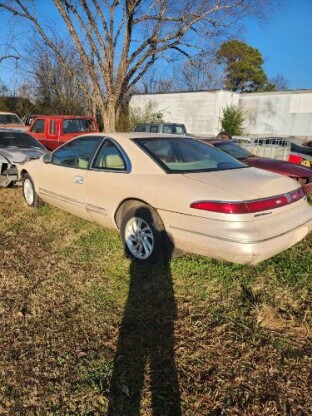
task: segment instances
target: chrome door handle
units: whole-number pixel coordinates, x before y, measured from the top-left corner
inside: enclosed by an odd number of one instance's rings
[[[84,180],[84,177],[80,176],[75,176],[73,180],[74,183],[79,184],[83,184]]]

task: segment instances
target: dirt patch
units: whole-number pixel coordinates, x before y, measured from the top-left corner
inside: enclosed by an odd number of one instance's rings
[[[300,321],[294,316],[286,311],[272,306],[266,305],[262,305],[257,312],[257,323],[260,327],[270,331],[275,332],[281,335],[294,338],[295,339],[303,341],[312,335],[311,329],[308,324]]]

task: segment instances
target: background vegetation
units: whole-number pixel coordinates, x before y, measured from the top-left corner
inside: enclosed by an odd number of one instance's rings
[[[64,0],[46,0],[44,9],[31,0],[2,0],[0,4],[0,9],[11,33],[6,42],[0,45],[0,63],[15,61],[15,70],[25,73],[24,81],[9,87],[12,93],[28,99],[34,104],[33,113],[43,113],[58,112],[76,114],[87,113],[98,114],[106,131],[114,131],[118,125],[124,125],[127,104],[133,91],[163,91],[207,89],[224,87],[239,91],[254,91],[274,89],[274,85],[268,81],[262,67],[263,60],[260,52],[238,40],[231,40],[240,34],[245,20],[249,17],[260,19],[269,15],[276,3],[271,0],[229,0],[221,2],[217,0],[186,1],[174,3],[163,0],[109,0],[102,2],[87,0],[70,1]],[[22,30],[25,35],[21,45],[13,34]],[[51,13],[47,22],[45,9]]]
[[[110,414],[115,416],[166,415],[200,416],[204,415],[251,416],[310,415],[312,410],[311,383],[311,301],[312,235],[291,249],[255,267],[235,265],[198,256],[188,255],[172,260],[169,266],[137,269],[125,258],[117,232],[106,230],[48,206],[36,211],[24,207],[20,189],[2,189],[0,211],[1,254],[0,259],[0,415],[94,415]],[[157,369],[153,360],[159,349],[163,353]],[[129,368],[127,358],[134,359]],[[138,351],[145,360],[142,364]]]
[[[216,55],[218,62],[225,65],[225,87],[230,90],[240,92],[256,92],[271,91],[275,90],[275,86],[273,83],[269,82],[262,66],[265,63],[259,50],[248,45],[244,42],[237,40],[230,40],[222,44]]]
[[[231,135],[231,136],[236,135],[242,135],[244,132],[244,124],[246,117],[244,110],[240,107],[235,105],[231,105],[224,108],[223,111],[221,121],[221,130]]]

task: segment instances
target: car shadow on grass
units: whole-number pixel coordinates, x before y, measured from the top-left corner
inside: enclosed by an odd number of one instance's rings
[[[130,266],[130,283],[128,296],[120,329],[111,382],[108,416],[138,416],[148,409],[153,416],[181,416],[179,385],[178,381],[174,355],[174,323],[177,313],[169,261],[160,265],[156,266],[139,265],[133,261]]]

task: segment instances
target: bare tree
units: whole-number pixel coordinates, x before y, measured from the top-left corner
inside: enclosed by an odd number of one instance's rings
[[[8,59],[19,59],[19,57],[20,56],[11,54],[7,54],[0,57],[0,63],[5,60]]]
[[[223,74],[220,68],[216,62],[215,57],[210,56],[208,57],[199,57],[193,60],[189,60],[180,68],[179,73],[178,82],[181,89],[191,91],[208,89],[219,88],[223,85]]]
[[[281,91],[289,89],[289,85],[288,81],[284,75],[282,74],[277,74],[277,75],[271,78],[270,81],[271,83],[275,85],[275,89],[278,91]]]
[[[0,97],[4,97],[9,95],[10,93],[8,86],[6,85],[0,80]]]
[[[220,34],[223,30],[231,28],[239,19],[251,14],[259,14],[270,0],[189,0],[170,1],[163,0],[52,0],[67,28],[72,41],[78,52],[85,71],[89,76],[92,86],[80,85],[86,95],[96,102],[103,118],[105,130],[114,130],[125,95],[147,72],[158,61],[166,58],[173,52],[189,57],[197,48],[206,48],[208,39]],[[30,0],[0,0],[0,8],[12,13],[17,18],[24,18],[34,26],[49,47],[53,49],[69,74],[73,75],[71,69],[58,50],[49,32],[32,7],[35,3]]]
[[[165,76],[163,71],[152,70],[138,82],[136,86],[135,93],[162,93],[176,91],[177,89],[177,85],[176,81],[173,76],[174,75],[169,75]]]
[[[36,111],[48,113],[71,114],[79,115],[88,112],[92,112],[91,104],[88,98],[79,85],[90,85],[88,77],[85,73],[77,52],[63,43],[57,43],[59,51],[67,65],[72,75],[69,75],[68,71],[60,63],[56,58],[54,52],[44,44],[40,43],[35,45],[34,52],[28,60],[28,77],[31,81],[28,84],[32,91],[32,96],[35,103]]]

